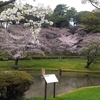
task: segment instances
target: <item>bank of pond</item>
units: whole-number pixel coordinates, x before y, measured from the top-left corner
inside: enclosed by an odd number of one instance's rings
[[[58,80],[58,82],[56,84],[56,91],[55,95],[56,94],[55,98],[53,98],[53,92],[54,86],[53,88],[53,83],[51,83],[47,84],[47,95],[46,100],[95,100],[99,100],[100,96],[100,74],[96,75],[98,74],[87,73],[83,74],[85,73],[78,73],[68,72],[64,72],[62,76],[60,76],[55,72],[57,71],[46,71],[46,75],[55,74]],[[34,83],[31,87],[25,94],[25,98],[28,98],[24,100],[45,100],[44,98],[45,92],[45,79],[38,74],[32,74],[32,71],[31,74],[32,75],[34,79]]]

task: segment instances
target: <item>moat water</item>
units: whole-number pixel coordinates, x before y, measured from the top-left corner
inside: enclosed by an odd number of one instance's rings
[[[100,85],[100,74],[99,76],[95,75],[90,76],[92,75],[82,74],[81,76],[79,75],[70,75],[74,73],[67,73],[67,75],[64,75],[60,76],[56,75],[57,78],[59,82],[56,83],[56,95],[66,92],[79,88],[89,86],[95,86]],[[40,77],[42,76],[40,75],[33,75],[34,79],[34,84],[32,84],[31,88],[25,93],[25,97],[27,98],[38,97],[44,97],[45,91],[45,79]],[[53,83],[48,83],[47,86],[47,96],[53,96],[53,92],[54,86],[53,88]]]

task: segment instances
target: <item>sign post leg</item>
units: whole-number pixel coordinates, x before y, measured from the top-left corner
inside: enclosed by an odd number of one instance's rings
[[[45,93],[44,100],[46,100],[46,96],[47,88],[47,82],[45,80]]]
[[[55,81],[54,83],[54,89],[53,94],[53,98],[55,98]]]

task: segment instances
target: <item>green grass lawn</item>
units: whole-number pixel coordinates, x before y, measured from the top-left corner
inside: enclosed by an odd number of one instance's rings
[[[28,68],[43,69],[41,68],[49,69],[53,69],[51,70],[55,69],[70,70],[86,71],[100,71],[100,61],[98,61],[98,62],[94,64],[94,63],[91,65],[89,69],[84,68],[84,67],[86,64],[86,60],[78,59],[41,59],[39,60],[19,60],[19,68]],[[11,68],[13,65],[14,61],[0,61],[0,69],[11,69]]]
[[[100,98],[100,86],[96,86],[94,87],[87,87],[78,89],[64,94],[59,95],[57,100],[99,100]],[[58,99],[62,97],[64,99]]]

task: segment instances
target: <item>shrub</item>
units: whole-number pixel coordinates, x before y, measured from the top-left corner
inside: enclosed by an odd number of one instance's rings
[[[0,100],[20,100],[24,95],[25,91],[27,91],[30,87],[33,82],[33,77],[29,74],[25,72],[21,71],[3,71],[1,72],[0,73]]]

